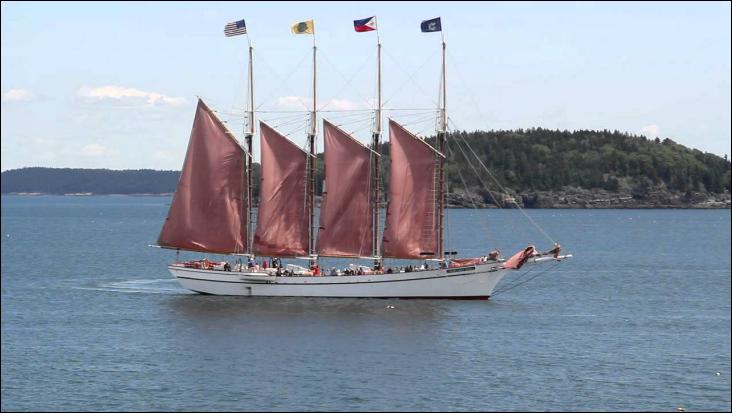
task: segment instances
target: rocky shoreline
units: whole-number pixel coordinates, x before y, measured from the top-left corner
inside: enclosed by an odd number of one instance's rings
[[[564,188],[560,191],[535,191],[483,194],[460,192],[448,194],[448,208],[515,208],[517,203],[521,208],[566,209],[731,209],[731,199],[730,192],[718,194],[711,193],[691,192],[684,193],[659,189],[650,190],[642,194],[626,191],[613,192],[601,189]]]
[[[481,195],[473,192],[467,193],[463,191],[447,194],[447,207],[456,209],[465,208],[516,208],[516,204],[522,208],[533,209],[731,209],[731,197],[729,192],[714,194],[696,192],[690,193],[682,193],[664,190],[655,190],[642,195],[622,191],[618,192],[613,192],[601,189],[564,188],[560,191],[536,191],[499,193],[493,192],[489,194]],[[49,194],[36,192],[30,193],[6,193],[2,195],[33,196],[53,195],[58,196],[129,196],[134,197],[157,196],[171,196],[171,193],[109,194],[81,193]],[[321,204],[319,195],[316,199],[316,205]]]

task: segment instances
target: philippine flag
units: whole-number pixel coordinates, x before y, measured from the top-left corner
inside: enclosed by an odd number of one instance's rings
[[[372,31],[377,29],[376,16],[368,18],[354,21],[354,27],[356,32],[363,32]]]

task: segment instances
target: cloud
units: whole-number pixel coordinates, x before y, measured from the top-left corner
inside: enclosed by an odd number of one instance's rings
[[[282,110],[309,110],[311,106],[307,106],[313,104],[310,98],[303,97],[299,96],[285,96],[277,98],[274,105],[277,109]]]
[[[174,160],[175,158],[174,154],[169,151],[157,150],[159,151],[154,151],[152,155],[153,159],[157,160],[168,161]]]
[[[321,109],[334,110],[350,110],[365,109],[365,107],[358,103],[351,101],[347,99],[337,99],[333,98],[335,99],[331,99],[321,106]]]
[[[29,90],[21,89],[12,89],[2,94],[2,102],[21,101],[29,101],[35,99],[35,94]]]
[[[77,97],[90,101],[103,102],[101,101],[126,103],[135,105],[158,106],[179,106],[185,104],[186,100],[181,97],[171,97],[160,93],[144,91],[137,89],[111,85],[110,86],[94,87],[94,88],[86,86],[80,88],[76,93]]]
[[[96,143],[92,143],[85,146],[81,149],[81,155],[87,157],[96,157],[103,156],[109,153],[109,150],[105,146]]]
[[[645,136],[648,137],[654,138],[659,136],[659,128],[656,124],[652,124],[641,128],[640,133]]]

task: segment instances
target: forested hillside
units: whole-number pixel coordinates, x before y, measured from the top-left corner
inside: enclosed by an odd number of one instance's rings
[[[690,203],[711,198],[729,204],[730,178],[730,160],[681,145],[669,139],[659,140],[608,131],[555,131],[538,128],[528,130],[457,132],[450,134],[448,185],[453,194],[451,204],[466,204],[458,198],[471,200],[484,206],[503,203],[502,199],[511,196],[527,206],[555,206],[564,202],[569,206],[588,206],[582,198],[653,199],[652,205],[660,206],[664,203]],[[175,192],[179,171],[82,169],[23,168],[2,172],[2,193],[36,193],[57,194],[80,193],[109,194],[154,194]],[[388,184],[388,142],[381,147],[384,182]],[[487,173],[472,155],[468,145],[492,173]],[[322,153],[317,170],[322,178]],[[319,178],[318,193],[322,185]]]
[[[108,194],[151,194],[170,193],[174,192],[180,175],[180,171],[132,170],[85,169],[31,167],[2,172],[2,193],[33,193],[56,194],[81,193]]]
[[[590,189],[601,188],[612,191],[619,189],[621,179],[625,178],[630,185],[663,185],[670,190],[720,193],[730,189],[730,160],[715,155],[688,148],[669,139],[655,140],[610,131],[554,131],[539,128],[525,130],[484,132],[461,132],[451,135],[453,147],[464,139],[471,146],[502,184],[521,192],[528,189],[553,190],[568,186]],[[464,158],[458,148],[451,151],[450,166],[461,169],[467,181],[472,174],[462,162]],[[459,176],[451,173],[451,182],[458,184]],[[478,184],[474,179],[468,183]]]

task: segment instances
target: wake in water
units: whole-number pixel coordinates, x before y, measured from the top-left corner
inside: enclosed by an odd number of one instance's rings
[[[133,293],[164,294],[178,295],[183,294],[196,294],[178,286],[178,283],[173,279],[165,278],[167,279],[143,279],[105,283],[98,286],[86,287],[73,287],[77,289],[114,292]]]

